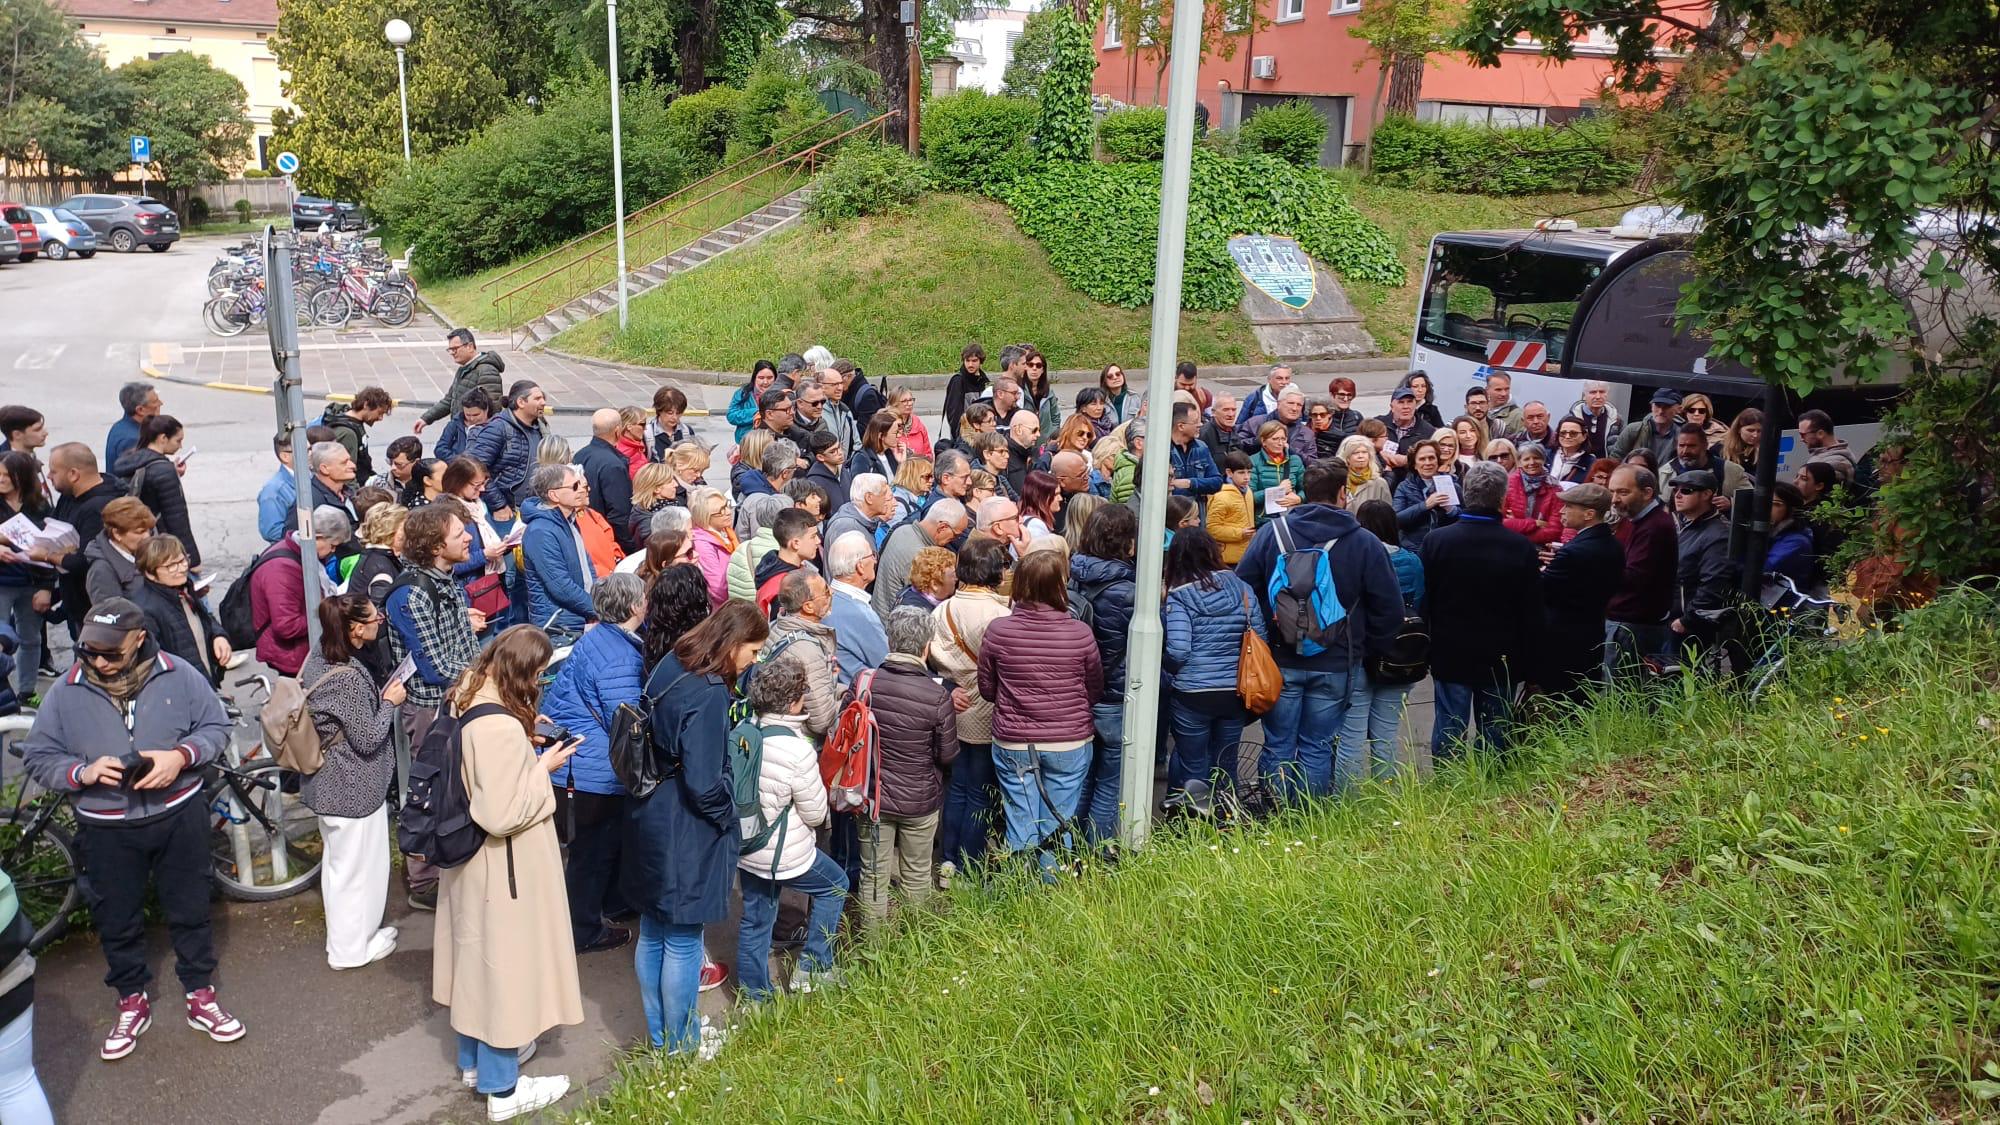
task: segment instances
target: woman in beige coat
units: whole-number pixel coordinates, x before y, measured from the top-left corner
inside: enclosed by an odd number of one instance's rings
[[[520,1077],[519,1066],[532,1052],[535,1038],[554,1026],[582,1022],[582,1009],[561,857],[553,819],[556,801],[548,777],[574,753],[578,739],[549,749],[538,758],[532,739],[540,691],[538,679],[552,651],[546,634],[532,626],[517,624],[486,648],[457,684],[450,703],[461,716],[481,706],[495,709],[467,721],[462,730],[462,770],[469,791],[471,817],[489,836],[469,862],[441,871],[435,933],[433,997],[450,1009],[464,1084],[487,1097],[488,1119],[501,1122],[558,1101],[570,1088],[567,1076]]]
[[[954,761],[940,824],[943,857],[939,867],[940,884],[946,886],[956,873],[984,857],[999,795],[991,753],[992,704],[977,695],[977,656],[989,623],[1010,613],[1009,603],[1001,591],[1010,557],[1008,545],[992,539],[974,538],[962,550],[957,567],[958,590],[932,611],[933,637],[929,650],[931,665],[957,686],[956,699],[968,705],[958,714],[959,757]]]

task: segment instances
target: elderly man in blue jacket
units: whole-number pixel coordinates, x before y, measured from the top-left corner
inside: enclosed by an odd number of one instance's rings
[[[1394,569],[1382,544],[1338,504],[1347,476],[1339,464],[1321,461],[1304,471],[1301,504],[1257,530],[1235,572],[1256,592],[1270,629],[1270,646],[1284,682],[1278,703],[1263,717],[1265,749],[1260,773],[1277,794],[1290,800],[1303,794],[1322,795],[1366,776],[1368,757],[1366,732],[1370,694],[1365,669],[1366,658],[1384,653],[1403,622],[1403,601]],[[1272,613],[1272,577],[1291,570],[1284,561],[1289,555],[1324,550],[1334,592],[1346,615],[1325,644],[1291,642],[1282,618]]]
[[[521,504],[526,529],[522,542],[529,623],[545,628],[558,646],[574,638],[596,616],[589,590],[595,576],[584,540],[576,522],[578,514],[589,502],[589,487],[582,472],[572,465],[543,465],[529,476],[530,497]]]

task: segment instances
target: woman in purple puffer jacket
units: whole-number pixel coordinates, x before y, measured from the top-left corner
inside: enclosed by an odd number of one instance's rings
[[[1043,873],[1052,875],[1055,861],[1047,845],[1059,826],[1074,816],[1090,762],[1093,734],[1092,704],[1103,692],[1103,667],[1090,627],[1069,616],[1067,599],[1068,561],[1058,552],[1034,551],[1022,558],[1013,575],[1012,613],[989,624],[979,652],[977,670],[979,694],[994,704],[992,751],[1007,818],[1006,844],[1012,853],[1037,848]]]

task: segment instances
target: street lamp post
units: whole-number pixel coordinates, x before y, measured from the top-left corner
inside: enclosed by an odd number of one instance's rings
[[[405,61],[405,48],[412,37],[412,30],[407,22],[399,18],[389,20],[384,27],[385,37],[395,50],[398,67],[403,153],[407,166],[411,161],[411,154]]]
[[[609,43],[608,66],[610,89],[614,188],[614,213],[616,252],[616,294],[619,329],[621,333],[628,328],[627,262],[624,221],[625,217],[622,172],[622,130],[620,122],[620,74],[617,32],[617,0],[606,0]]]

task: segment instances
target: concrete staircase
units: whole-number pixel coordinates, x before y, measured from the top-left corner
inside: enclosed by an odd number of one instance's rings
[[[663,284],[669,277],[688,271],[729,251],[750,244],[802,217],[814,187],[809,183],[730,224],[715,230],[661,258],[627,273],[627,299],[635,298]],[[542,346],[561,333],[593,317],[616,311],[617,293],[615,281],[590,292],[526,323],[513,334],[516,345],[531,350]]]

